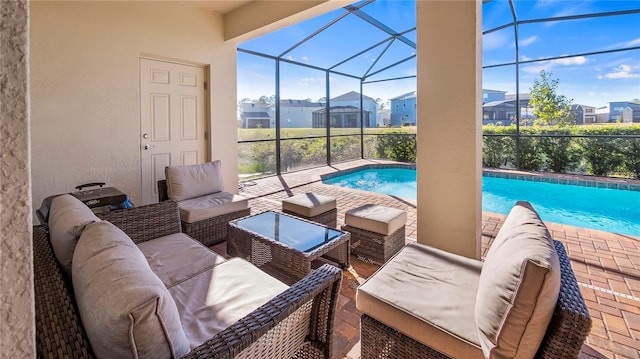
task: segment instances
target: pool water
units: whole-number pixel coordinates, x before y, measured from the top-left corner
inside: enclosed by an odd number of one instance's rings
[[[484,211],[507,214],[518,200],[529,201],[539,213],[542,220],[640,237],[640,191],[630,191],[548,183],[489,177],[484,176],[483,181],[482,206]],[[412,169],[395,168],[363,169],[362,170],[324,180],[324,183],[396,196],[405,198],[416,199],[416,171]]]

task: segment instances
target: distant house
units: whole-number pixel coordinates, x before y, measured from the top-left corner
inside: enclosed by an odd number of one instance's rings
[[[391,126],[416,125],[417,121],[417,114],[416,91],[412,91],[390,99],[391,111]]]
[[[391,124],[391,110],[389,109],[379,109],[376,114],[376,123],[378,127],[383,127],[390,126]]]
[[[517,116],[516,97],[515,95],[505,95],[505,99],[488,102],[483,105],[483,125],[491,124],[500,125],[510,125],[515,122]],[[525,93],[520,95],[520,115],[521,119],[526,119],[531,120],[533,117],[532,110],[529,106],[530,94]]]
[[[286,99],[280,101],[280,128],[307,128],[312,127],[312,115],[314,111],[324,107],[324,104],[305,100]]]
[[[351,91],[346,93],[330,99],[330,107],[340,107],[351,106],[360,109],[360,93],[353,91]],[[376,114],[377,112],[377,105],[375,99],[365,95],[362,95],[362,107],[365,112],[363,113]],[[364,127],[376,127],[376,116],[369,116],[364,122]]]
[[[332,106],[330,109],[330,126],[333,128],[360,128],[360,108],[353,106]],[[322,128],[326,127],[326,107],[313,112],[312,127],[315,128]],[[363,121],[364,125],[370,124],[371,113],[367,110],[362,111]]]
[[[239,106],[241,126],[243,128],[269,128],[274,127],[275,123],[273,114],[275,110],[272,104],[243,103]]]
[[[490,102],[496,101],[500,101],[505,99],[506,91],[483,89],[482,92],[482,97],[483,95],[482,102],[484,104]]]
[[[575,117],[575,122],[577,125],[597,123],[596,107],[584,105],[579,104],[573,104],[571,107],[571,112]]]
[[[633,123],[640,123],[640,104],[627,101],[619,101],[617,102],[610,102],[605,106],[596,108],[597,122],[602,123],[612,122]]]

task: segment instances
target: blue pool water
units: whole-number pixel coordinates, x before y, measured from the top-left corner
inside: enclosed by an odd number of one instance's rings
[[[640,191],[630,191],[548,183],[489,177],[484,176],[483,181],[482,205],[484,211],[507,214],[518,200],[529,201],[538,212],[543,220],[547,221],[629,235],[640,237]],[[416,199],[416,171],[412,169],[394,168],[380,168],[376,169],[366,169],[324,180],[323,183],[397,196],[412,199]]]

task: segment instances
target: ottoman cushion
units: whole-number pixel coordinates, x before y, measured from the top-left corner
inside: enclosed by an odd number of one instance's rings
[[[305,217],[314,217],[321,214],[336,208],[336,200],[332,197],[311,193],[310,192],[293,196],[282,201],[282,211],[289,211]]]
[[[350,210],[345,213],[345,224],[354,227],[385,235],[390,235],[405,225],[407,218],[406,211],[373,204],[367,204]]]

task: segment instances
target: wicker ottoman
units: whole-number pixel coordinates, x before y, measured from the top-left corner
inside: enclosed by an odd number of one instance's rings
[[[405,244],[405,226],[407,218],[406,211],[372,204],[368,204],[350,210],[345,213],[345,224],[341,227],[343,231],[347,231],[351,233],[351,249],[354,254],[364,256],[370,261],[376,264],[382,265],[400,250]]]
[[[282,211],[287,214],[293,215],[299,217],[333,228],[335,228],[337,224],[337,217],[336,200],[332,197],[316,194],[310,192],[293,196],[282,201]]]

